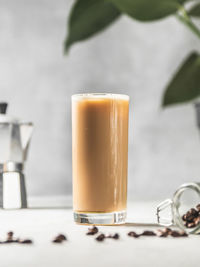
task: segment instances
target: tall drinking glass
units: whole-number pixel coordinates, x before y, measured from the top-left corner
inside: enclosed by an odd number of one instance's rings
[[[125,222],[126,217],[127,195],[127,173],[128,151],[128,128],[129,106],[129,98],[127,95],[115,94],[102,94],[78,94],[72,96],[72,139],[73,171],[73,201],[74,219],[76,223],[95,224],[121,224]]]

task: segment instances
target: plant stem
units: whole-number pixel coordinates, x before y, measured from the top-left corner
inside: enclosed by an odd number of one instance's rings
[[[200,31],[197,27],[192,21],[190,17],[187,13],[187,11],[183,8],[185,7],[181,7],[179,11],[180,11],[180,13],[176,15],[177,19],[178,19],[185,25],[200,39]]]

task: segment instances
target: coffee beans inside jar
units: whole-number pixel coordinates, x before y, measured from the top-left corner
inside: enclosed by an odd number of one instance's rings
[[[200,204],[199,204],[195,207],[197,208],[192,208],[189,210],[184,214],[183,213],[182,219],[184,222],[184,226],[187,228],[193,228],[197,226],[200,222]]]

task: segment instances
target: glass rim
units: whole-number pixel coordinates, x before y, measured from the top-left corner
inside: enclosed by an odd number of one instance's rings
[[[91,99],[119,99],[128,100],[131,98],[128,95],[124,94],[108,93],[82,93],[78,94],[73,94],[71,97],[72,100],[76,100]]]

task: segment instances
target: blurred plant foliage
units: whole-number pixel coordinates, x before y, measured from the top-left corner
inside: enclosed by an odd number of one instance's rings
[[[65,52],[67,52],[71,46],[75,43],[89,38],[108,27],[122,15],[126,15],[133,19],[143,22],[148,22],[158,20],[173,15],[189,29],[200,39],[200,30],[194,23],[193,18],[200,18],[200,2],[193,0],[76,0],[72,7],[68,21],[68,35],[65,41]],[[166,87],[163,97],[162,105],[167,106],[172,104],[183,103],[194,99],[200,96],[200,54],[193,50],[190,55],[186,58],[172,79]],[[190,2],[189,7],[185,8],[186,2]]]

